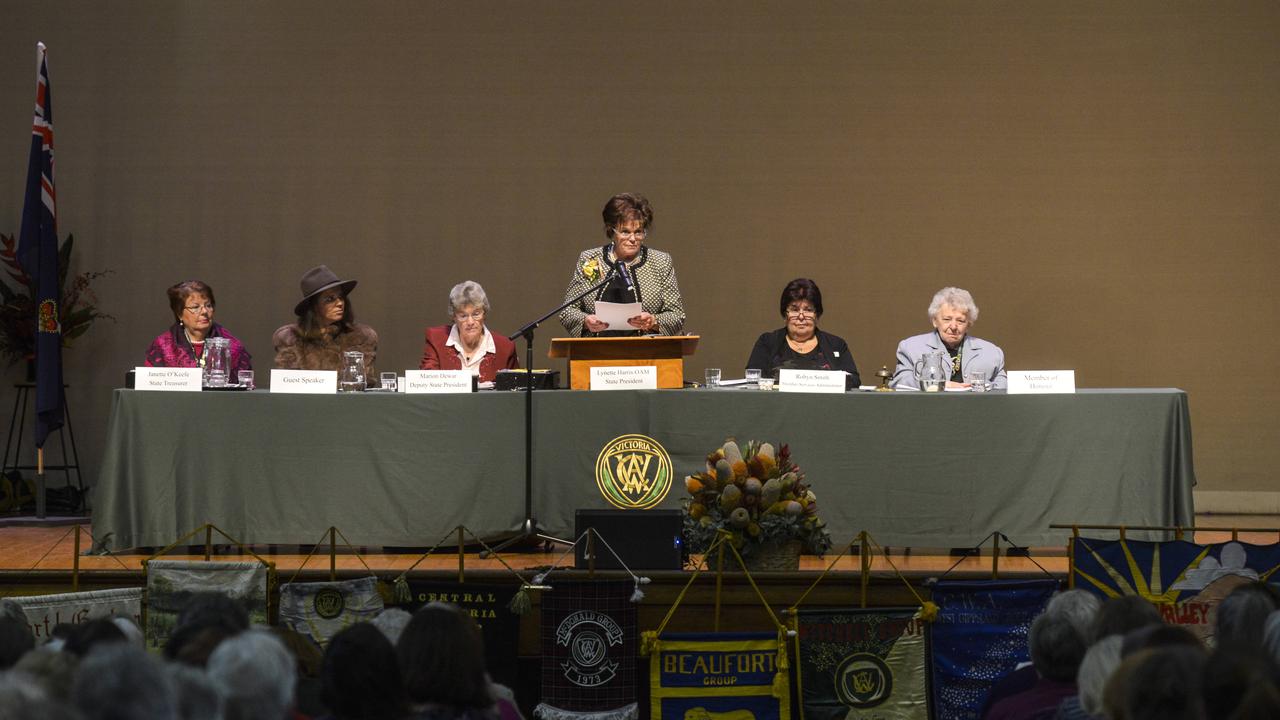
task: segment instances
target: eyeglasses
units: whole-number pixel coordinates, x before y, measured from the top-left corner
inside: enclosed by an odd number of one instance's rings
[[[185,306],[184,309],[189,312],[196,314],[203,310],[211,312],[214,310],[214,305],[209,303],[199,305]]]
[[[810,317],[816,317],[816,310],[812,308],[799,308],[789,307],[786,311],[786,316],[791,318]]]
[[[319,303],[326,305],[331,305],[345,300],[345,296],[340,294],[331,294],[320,297]]]
[[[644,240],[647,236],[647,230],[642,229],[633,231],[615,229],[614,232],[615,237],[623,239],[631,239]]]
[[[483,319],[485,314],[485,310],[477,310],[468,314],[460,312],[454,314],[454,318],[456,322],[462,322],[468,319],[479,321]]]

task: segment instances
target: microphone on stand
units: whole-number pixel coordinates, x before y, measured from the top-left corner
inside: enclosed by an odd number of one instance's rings
[[[627,265],[625,261],[618,259],[616,265],[619,273],[626,284],[628,290],[631,294],[633,301],[635,298],[635,286]],[[616,242],[614,244],[614,256],[618,257]]]

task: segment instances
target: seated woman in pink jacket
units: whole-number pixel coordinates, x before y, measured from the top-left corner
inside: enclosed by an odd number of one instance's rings
[[[493,382],[498,370],[519,368],[515,344],[504,336],[492,334],[485,324],[485,315],[491,308],[485,292],[477,282],[467,280],[453,287],[449,295],[449,313],[453,323],[426,328],[424,354],[420,365],[420,369],[465,369],[477,376],[480,382]]]
[[[252,370],[251,357],[241,342],[213,320],[216,302],[212,288],[198,279],[175,284],[167,290],[170,307],[177,321],[153,340],[146,352],[144,365],[159,367],[205,367],[205,340],[209,337],[221,337],[229,339],[231,378],[235,377],[238,370]]]

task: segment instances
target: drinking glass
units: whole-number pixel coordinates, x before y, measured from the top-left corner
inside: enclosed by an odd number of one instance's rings
[[[254,370],[239,370],[237,376],[238,383],[252,391],[255,388],[254,379]]]
[[[749,386],[758,386],[761,378],[762,372],[760,369],[747,369],[746,371],[745,378]]]
[[[394,372],[383,372],[380,374],[381,382],[381,387],[385,390],[395,391],[397,387],[397,374]]]
[[[758,389],[763,390],[770,391],[774,389],[775,385],[775,379],[770,376],[761,376],[758,381]]]
[[[978,371],[974,371],[966,374],[965,379],[966,383],[970,384],[971,388],[971,392],[985,392],[988,388],[988,381],[985,373]]]
[[[721,370],[718,368],[707,368],[705,371],[705,385],[709,388],[714,388],[719,386],[721,378]]]

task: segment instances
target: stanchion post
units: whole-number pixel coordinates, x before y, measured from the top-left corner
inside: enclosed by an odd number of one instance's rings
[[[1075,575],[1074,546],[1079,534],[1078,527],[1073,526],[1072,533],[1068,538],[1067,545],[1068,573],[1068,589],[1075,589]]]
[[[458,576],[458,583],[462,585],[465,581],[465,556],[464,533],[464,527],[460,525],[457,529]]]
[[[715,593],[714,602],[714,621],[713,632],[720,632],[722,590],[724,555],[724,539],[722,538],[718,549]]]
[[[992,579],[994,580],[998,579],[999,567],[1000,545],[1000,532],[995,532],[992,537],[993,556],[992,559]]]
[[[868,532],[864,530],[859,533],[860,567],[860,607],[865,609],[867,606],[867,602],[871,561]]]
[[[205,536],[204,559],[207,562],[211,560],[212,548],[212,524],[206,522],[205,529]]]
[[[596,550],[595,540],[596,536],[594,527],[589,527],[587,531],[587,548],[588,570],[588,576],[593,579],[595,574]]]
[[[336,582],[336,526],[331,526],[328,533],[329,537],[329,561],[330,567],[329,578],[330,582]]]
[[[81,531],[81,525],[75,525],[73,553],[72,590],[72,592],[78,592],[79,567],[80,563]]]
[[[43,447],[37,448],[37,471],[35,481],[36,518],[43,519],[46,517],[46,494],[45,490],[46,482]]]

